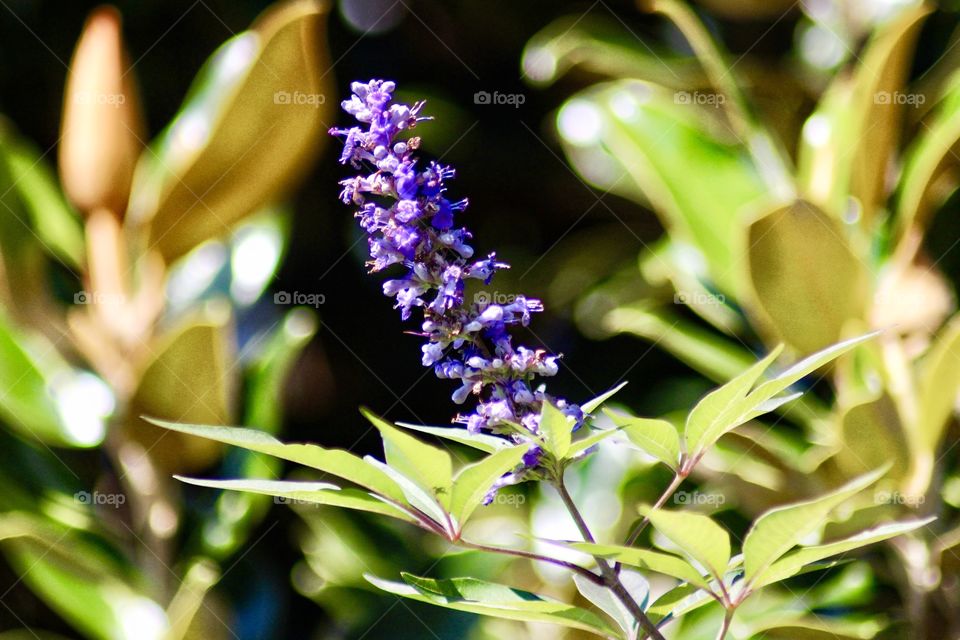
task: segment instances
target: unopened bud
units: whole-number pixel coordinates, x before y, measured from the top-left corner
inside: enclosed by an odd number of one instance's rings
[[[73,203],[84,212],[104,208],[121,218],[126,208],[134,167],[142,146],[143,126],[138,99],[122,40],[120,15],[114,7],[104,6],[93,11],[88,19],[74,53],[68,75],[64,101],[59,158],[60,173],[65,192]]]

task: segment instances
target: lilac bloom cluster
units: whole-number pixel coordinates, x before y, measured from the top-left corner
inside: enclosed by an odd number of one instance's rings
[[[527,435],[538,433],[542,403],[548,401],[575,420],[574,429],[582,424],[584,415],[577,405],[547,395],[543,384],[537,385],[537,377],[556,375],[558,357],[543,350],[513,345],[510,328],[517,325],[528,326],[532,314],[544,310],[541,301],[516,295],[508,304],[497,304],[485,299],[468,305],[464,297],[465,283],[471,279],[489,284],[497,271],[510,267],[491,254],[475,260],[469,231],[455,223],[455,214],[466,209],[467,199],[452,201],[446,195],[447,185],[456,173],[451,167],[434,162],[422,164],[415,154],[421,140],[407,133],[428,117],[420,115],[424,102],[409,104],[393,103],[394,82],[375,80],[351,85],[353,96],[342,103],[343,109],[363,125],[329,131],[345,141],[340,162],[364,170],[364,174],[342,181],[341,201],[360,207],[356,214],[369,239],[371,273],[396,265],[406,273],[383,284],[384,294],[394,298],[404,320],[410,319],[415,309],[422,311],[422,365],[434,368],[436,376],[461,383],[451,398],[461,405],[472,395],[479,400],[474,411],[456,417],[471,433],[490,432],[531,444],[520,469],[501,484],[517,480],[536,468],[543,454]]]

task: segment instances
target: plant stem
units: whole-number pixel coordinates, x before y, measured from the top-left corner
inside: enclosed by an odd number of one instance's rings
[[[732,620],[734,612],[734,608],[729,608],[725,610],[724,619],[716,637],[716,640],[724,640],[729,630]]]
[[[665,640],[654,623],[646,615],[640,606],[623,585],[618,574],[603,557],[593,556],[603,577],[602,583],[610,589],[633,616],[648,637],[652,640]],[[560,472],[554,484],[564,504],[577,526],[585,542],[595,543],[595,539],[586,522],[566,488]]]
[[[576,564],[526,551],[500,547],[496,547],[472,542],[461,538],[454,543],[465,548],[497,554],[514,556],[536,561],[546,562],[564,568],[580,575],[597,585],[604,585],[605,583],[601,577],[589,570]]]
[[[664,491],[653,506],[653,509],[659,509],[679,487],[687,476],[683,473],[677,472],[672,481]],[[649,518],[645,516],[642,520],[627,537],[625,544],[627,546],[632,546],[636,541],[649,523]]]

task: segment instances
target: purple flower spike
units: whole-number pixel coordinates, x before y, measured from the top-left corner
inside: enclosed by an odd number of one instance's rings
[[[379,80],[351,84],[353,96],[341,104],[344,110],[365,126],[329,130],[345,142],[340,161],[366,173],[342,181],[341,200],[361,207],[356,214],[369,237],[371,273],[402,263],[408,272],[384,283],[384,294],[394,298],[404,320],[409,319],[415,309],[423,310],[422,334],[428,340],[422,347],[422,365],[433,368],[438,377],[460,383],[451,398],[460,405],[473,395],[479,402],[472,413],[460,413],[454,420],[465,425],[471,433],[490,432],[530,446],[519,468],[500,479],[488,498],[492,498],[498,488],[523,480],[540,465],[543,453],[531,436],[538,433],[542,402],[549,401],[575,420],[574,430],[583,423],[583,414],[578,406],[548,395],[536,379],[556,375],[558,357],[539,349],[513,346],[510,327],[529,324],[532,314],[544,310],[539,300],[514,295],[507,304],[491,304],[487,298],[468,305],[464,298],[465,279],[472,278],[489,284],[498,270],[510,268],[493,254],[473,262],[470,231],[456,226],[455,215],[468,207],[467,199],[452,201],[446,197],[447,184],[456,176],[453,168],[429,161],[420,170],[415,153],[421,141],[408,133],[427,117],[419,115],[425,102],[408,105],[393,102],[394,82]]]

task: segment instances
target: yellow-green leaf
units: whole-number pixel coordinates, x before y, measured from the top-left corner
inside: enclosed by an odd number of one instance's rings
[[[326,137],[324,129],[335,103],[323,30],[328,3],[313,0],[295,0],[276,4],[261,15],[249,30],[236,35],[216,52],[198,76],[178,116],[142,156],[135,175],[128,216],[133,224],[147,232],[147,246],[157,248],[169,262],[205,240],[219,235],[244,216],[285,195],[305,174]]]
[[[777,208],[756,220],[749,226],[748,253],[749,271],[758,319],[768,325],[767,329],[802,353],[821,349],[839,340],[848,321],[865,317],[868,297],[868,272],[862,260],[851,248],[844,229],[837,220],[809,202],[799,201]]]

